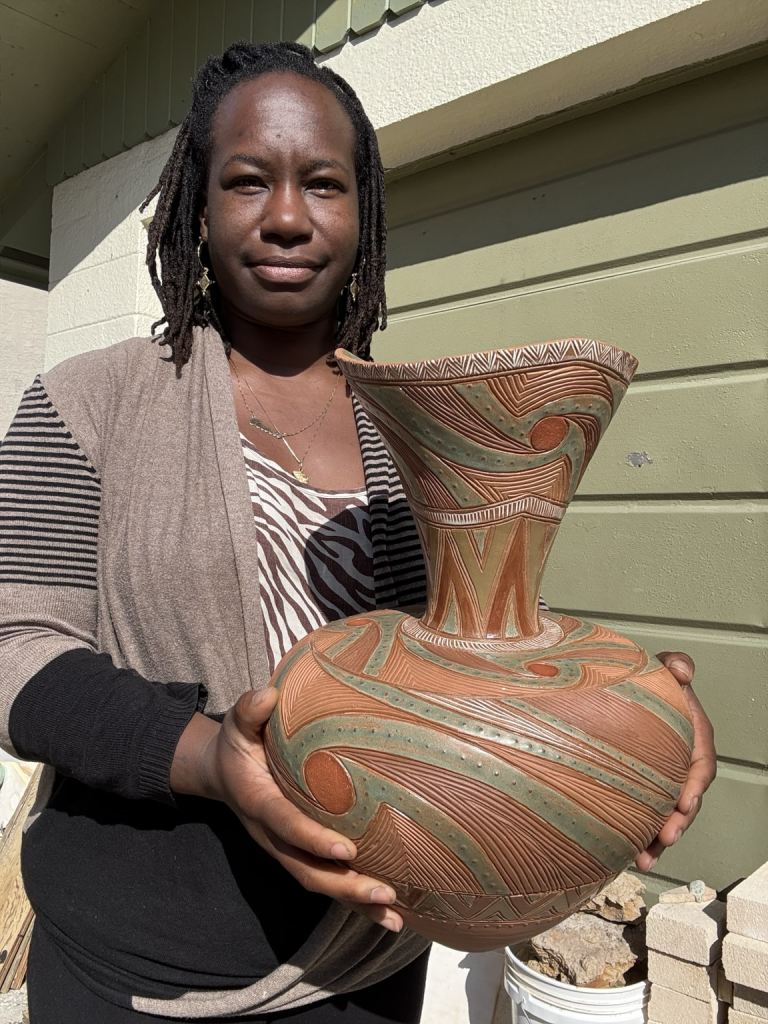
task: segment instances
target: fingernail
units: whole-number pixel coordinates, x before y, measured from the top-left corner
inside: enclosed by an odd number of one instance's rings
[[[369,898],[371,902],[389,904],[394,902],[396,898],[396,893],[390,887],[384,886],[377,886],[372,890]]]
[[[689,666],[686,662],[679,659],[674,659],[669,662],[668,668],[687,676],[690,670]]]
[[[695,796],[691,799],[689,809],[689,813],[693,813],[698,807],[699,803],[699,796]]]
[[[678,829],[675,834],[673,841],[673,843],[676,843],[682,837],[683,833],[682,829]]]
[[[383,922],[383,926],[389,930],[398,933],[403,929],[402,921],[397,920],[393,917],[386,917]]]
[[[649,871],[653,869],[657,863],[659,858],[657,857],[652,857],[650,861],[649,865],[647,869]]]
[[[348,860],[353,858],[352,851],[345,845],[337,841],[331,848],[331,856],[336,859],[343,859]]]

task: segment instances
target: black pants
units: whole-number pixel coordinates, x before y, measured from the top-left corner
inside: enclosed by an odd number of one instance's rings
[[[105,1001],[80,982],[67,967],[56,945],[44,931],[36,926],[32,934],[27,975],[30,1024],[148,1024],[179,1023],[178,1019],[149,1015]],[[425,953],[410,965],[383,982],[355,993],[291,1012],[235,1018],[239,1021],[263,1024],[286,1022],[293,1024],[419,1024],[428,957]],[[205,1024],[232,1024],[233,1018],[204,1018]]]

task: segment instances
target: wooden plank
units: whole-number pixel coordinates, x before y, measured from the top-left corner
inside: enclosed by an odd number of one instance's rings
[[[602,620],[606,625],[635,640],[652,653],[681,649],[692,657],[696,665],[694,689],[714,724],[718,753],[723,757],[760,766],[768,764],[768,731],[765,727],[768,717],[768,636],[733,632],[725,630],[708,630],[679,626],[666,626],[628,621]]]
[[[42,766],[38,766],[32,776],[23,796],[10,820],[0,841],[0,906],[4,910],[0,922],[0,957],[5,953],[3,960],[3,977],[19,964],[13,960],[18,953],[31,910],[23,885],[20,868],[20,856],[23,826],[34,803],[42,772]]]
[[[34,923],[34,914],[30,913],[27,924],[15,972],[10,981],[10,990],[16,990],[21,987],[25,979],[27,970],[29,951]]]
[[[346,41],[350,23],[350,5],[349,0],[316,0],[315,49],[321,53],[325,53],[342,45]]]
[[[104,107],[103,149],[105,157],[109,158],[117,155],[124,150],[124,115],[126,51],[122,50],[119,56],[106,72],[105,77]]]
[[[164,0],[154,9],[150,22],[148,57],[147,116],[147,131],[150,137],[154,138],[168,130],[172,125],[170,113],[171,60],[173,37],[173,0]]]
[[[7,952],[7,956],[0,968],[0,995],[19,987],[21,980],[17,985],[16,980],[20,975],[22,981],[26,969],[27,955],[34,919],[34,913],[30,907],[13,945]]]
[[[393,232],[390,250],[390,288],[393,308],[422,308],[463,298],[474,301],[493,298],[503,289],[554,285],[576,274],[604,274],[611,270],[697,251],[704,252],[768,230],[768,133],[764,124],[743,127],[632,160],[538,185],[509,195],[403,226]]]
[[[254,0],[226,0],[224,17],[223,42],[224,48],[237,41],[250,41],[252,37],[253,15]]]
[[[281,39],[282,8],[282,0],[256,0],[253,11],[253,23],[251,39],[255,42],[262,42],[277,41]]]
[[[550,556],[543,585],[544,598],[554,607],[579,610],[591,618],[652,618],[658,621],[695,625],[736,626],[748,630],[768,630],[768,501],[601,501],[574,503],[566,514]]]
[[[351,16],[351,30],[357,34],[362,34],[370,31],[382,24],[386,18],[388,7],[388,0],[351,0],[352,5]]]
[[[315,0],[283,0],[282,38],[287,41],[293,41],[301,43],[311,48],[314,44],[314,34]]]
[[[768,492],[768,370],[760,370],[655,382],[641,382],[631,386],[580,485],[578,495],[642,495]]]
[[[223,41],[225,6],[224,0],[200,0],[198,15],[197,44],[196,51],[196,68],[200,67],[210,55],[219,55],[223,49]]]
[[[126,74],[124,120],[124,142],[129,149],[147,139],[147,115],[148,65],[150,24],[148,21],[142,30],[126,49]]]
[[[391,182],[388,189],[388,222],[390,229],[462,206],[476,204],[549,181],[569,177],[612,163],[634,159],[651,150],[673,149],[690,140],[704,138],[768,118],[768,57],[750,62],[584,116],[495,145]]]
[[[185,117],[191,104],[192,82],[196,69],[197,24],[198,16],[198,0],[174,0],[174,8],[171,55],[170,119],[173,124],[179,124]]]
[[[83,154],[83,161],[86,167],[92,167],[103,159],[102,137],[103,133],[104,95],[105,76],[101,75],[86,95],[85,104]]]
[[[402,359],[442,355],[547,340],[570,335],[597,337],[628,349],[640,359],[640,373],[766,361],[768,357],[768,248],[758,244],[742,248],[725,246],[719,251],[645,262],[610,272],[563,279],[540,287],[521,287],[497,298],[457,301],[440,306],[397,313],[398,285],[392,272],[387,277],[391,316],[389,330],[374,337],[374,355],[378,358]],[[585,248],[591,244],[591,230],[586,225],[583,240]],[[421,267],[411,266],[412,277],[420,278]],[[391,240],[399,246],[396,230]],[[612,430],[620,425],[623,411]]]
[[[83,152],[84,124],[84,100],[80,99],[66,118],[65,125],[64,171],[67,176],[74,176],[84,169]]]
[[[64,177],[64,161],[65,133],[64,122],[61,122],[53,134],[48,140],[46,154],[46,181],[48,185],[53,186],[59,183]]]

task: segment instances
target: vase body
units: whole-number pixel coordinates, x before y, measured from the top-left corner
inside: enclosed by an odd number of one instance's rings
[[[366,363],[340,351],[337,359],[352,390],[375,424],[396,463],[420,533],[427,567],[428,603],[420,619],[394,609],[375,611],[328,624],[295,645],[273,674],[281,696],[265,735],[270,765],[283,792],[308,815],[353,839],[359,853],[354,867],[393,886],[406,924],[443,944],[470,951],[499,948],[547,929],[578,909],[649,845],[675,806],[690,763],[692,727],[683,691],[663,666],[633,642],[598,624],[539,608],[539,588],[547,556],[569,501],[635,370],[631,355],[599,341],[567,340],[413,363]]]

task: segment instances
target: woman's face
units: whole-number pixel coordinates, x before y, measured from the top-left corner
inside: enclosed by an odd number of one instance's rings
[[[213,122],[213,140],[204,208],[201,212],[201,235],[208,245],[213,272],[224,309],[254,323],[282,328],[310,325],[333,315],[337,300],[355,265],[359,236],[358,202],[354,160],[355,136],[349,117],[327,88],[300,75],[271,72],[233,88],[219,104]]]

